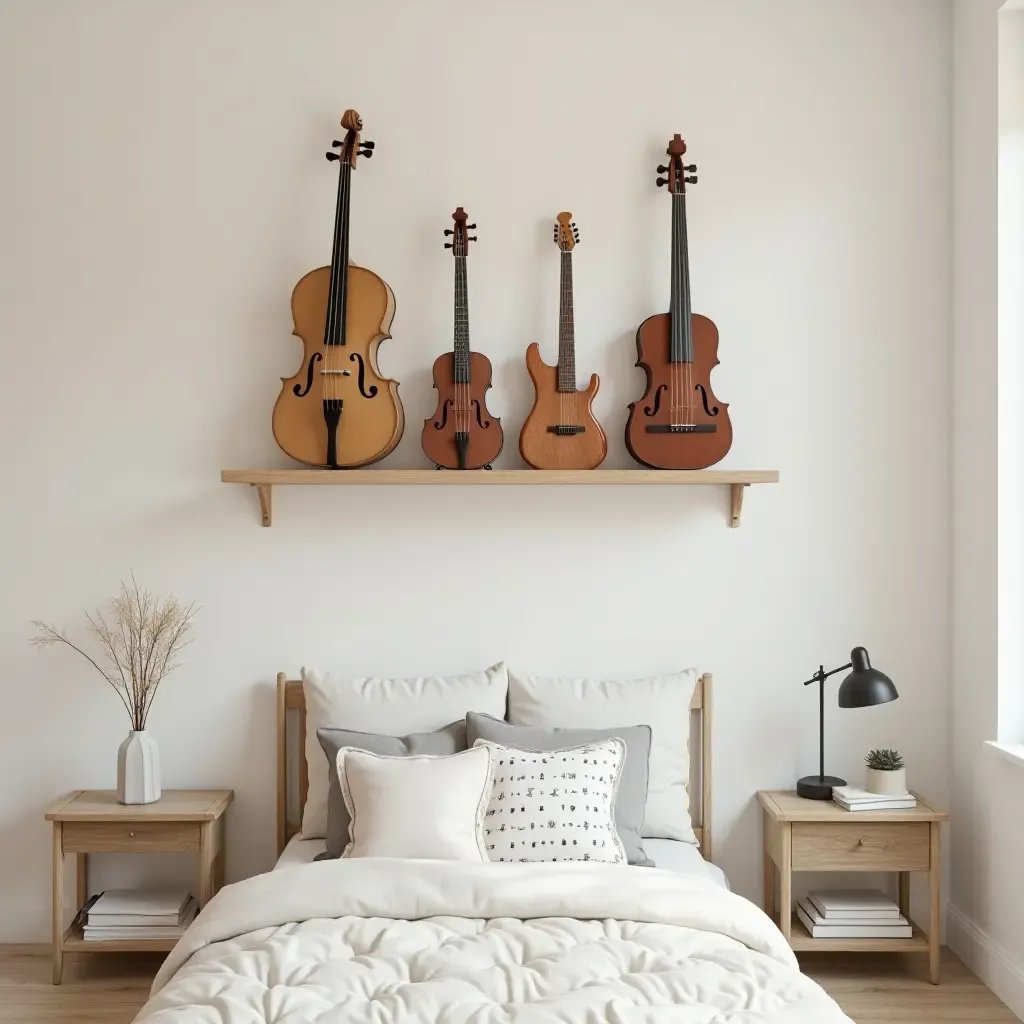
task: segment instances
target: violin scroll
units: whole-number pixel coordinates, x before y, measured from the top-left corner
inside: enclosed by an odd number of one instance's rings
[[[677,132],[670,141],[666,150],[669,160],[667,165],[662,164],[657,167],[658,174],[668,176],[656,178],[656,186],[662,187],[668,184],[670,194],[685,194],[687,184],[698,184],[698,179],[696,175],[697,164],[683,164],[683,158],[687,151],[687,144]]]
[[[444,236],[452,236],[453,241],[445,244],[445,249],[452,249],[454,257],[465,257],[468,251],[468,243],[477,241],[477,237],[468,235],[468,230],[476,230],[477,224],[468,224],[468,215],[460,205],[452,215],[455,225],[454,229],[445,229]]]
[[[348,164],[351,169],[355,169],[357,157],[362,156],[368,159],[373,155],[375,143],[371,141],[363,142],[359,138],[363,127],[362,119],[354,109],[347,109],[341,117],[341,126],[347,130],[344,140],[333,140],[331,149],[340,149],[340,153],[326,152],[326,158],[330,161],[341,161]]]

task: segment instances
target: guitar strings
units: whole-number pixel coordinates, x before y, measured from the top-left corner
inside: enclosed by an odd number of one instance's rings
[[[324,338],[324,348],[321,373],[321,398],[332,402],[340,396],[339,385],[334,380],[334,350],[337,346],[331,342],[337,337],[342,305],[341,287],[335,287],[335,282],[342,284],[346,268],[339,265],[339,261],[348,257],[344,252],[343,237],[347,215],[349,174],[351,164],[347,156],[343,156],[339,170],[338,207],[332,251],[332,271]]]

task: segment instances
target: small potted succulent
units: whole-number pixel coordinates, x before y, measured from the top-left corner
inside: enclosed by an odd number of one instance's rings
[[[894,796],[907,794],[906,784],[905,763],[898,751],[890,749],[874,749],[866,756],[866,790],[871,793]]]

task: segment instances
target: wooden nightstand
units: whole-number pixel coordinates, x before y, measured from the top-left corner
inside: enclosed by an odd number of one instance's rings
[[[759,791],[757,795],[764,812],[764,909],[778,924],[794,951],[917,951],[929,953],[930,981],[939,983],[940,930],[939,925],[941,864],[940,855],[940,829],[949,816],[919,798],[915,809],[848,812],[830,801],[806,800],[791,791]],[[930,881],[930,922],[928,935],[915,926],[910,939],[813,939],[792,911],[792,873],[796,871],[860,871],[898,873],[898,902],[901,913],[910,920],[909,872],[928,872]],[[779,900],[776,904],[775,868],[779,876]]]
[[[84,941],[80,923],[65,929],[63,922],[64,876],[64,854],[77,854],[77,907],[83,906],[87,899],[87,856],[95,852],[196,852],[200,859],[199,905],[204,906],[224,882],[224,812],[233,799],[232,790],[165,790],[159,802],[143,805],[122,805],[113,791],[76,791],[51,804],[44,817],[53,824],[53,887],[52,891],[53,951],[53,984],[61,983],[64,952],[170,951],[176,940],[137,939],[133,940]]]

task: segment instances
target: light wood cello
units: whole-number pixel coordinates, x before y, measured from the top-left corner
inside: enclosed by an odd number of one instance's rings
[[[531,343],[526,352],[527,370],[534,384],[536,396],[534,406],[520,434],[520,451],[524,460],[534,469],[592,469],[598,467],[607,455],[607,439],[592,410],[592,404],[599,387],[599,376],[593,373],[586,389],[578,392],[576,385],[572,266],[572,252],[580,237],[570,212],[558,213],[553,238],[561,253],[559,335],[559,352],[557,365],[553,367],[543,363],[537,342]]]
[[[688,147],[677,133],[667,146],[668,165],[659,166],[658,188],[667,184],[672,197],[671,312],[652,315],[640,325],[636,338],[638,365],[646,371],[647,385],[642,400],[630,404],[625,438],[628,450],[637,461],[655,469],[700,470],[721,461],[730,449],[733,435],[727,404],[717,400],[711,388],[710,373],[718,363],[718,327],[707,317],[692,313],[686,213],[686,185],[697,183],[696,165],[682,163]]]
[[[371,270],[349,264],[351,180],[358,156],[372,157],[375,143],[360,141],[361,119],[354,110],[346,110],[340,123],[347,130],[343,141],[335,141],[326,159],[340,163],[332,259],[331,266],[312,270],[299,281],[292,294],[293,333],[304,341],[304,361],[298,373],[284,381],[273,412],[273,434],[280,447],[291,457],[306,464],[333,469],[363,466],[382,459],[398,445],[404,429],[404,415],[396,381],[381,377],[375,357],[381,341],[388,337],[396,303],[391,288]]]

